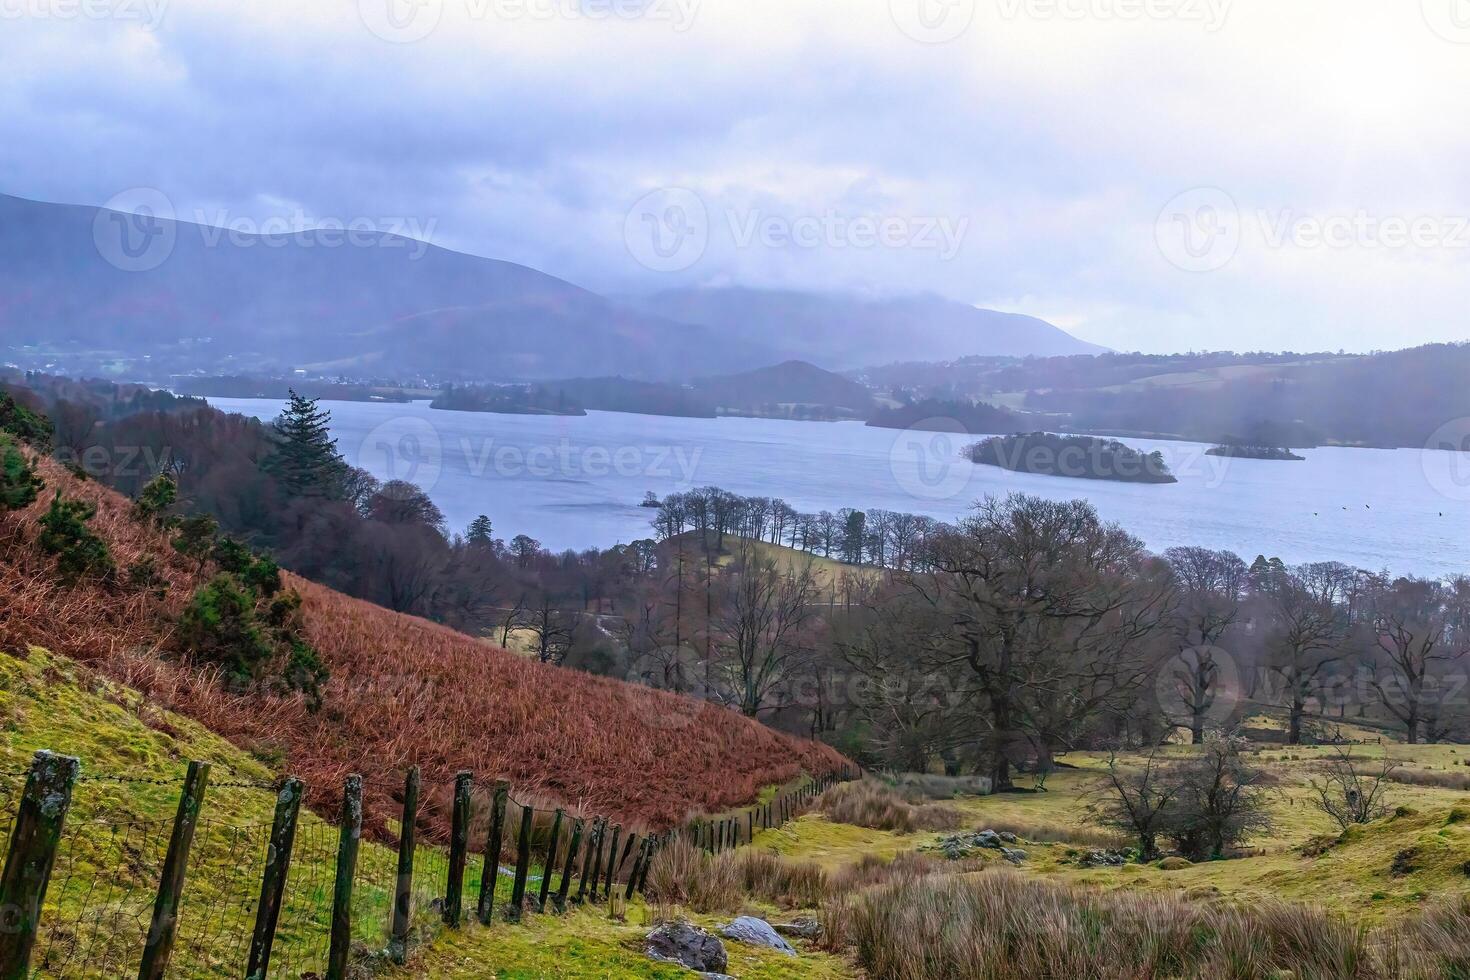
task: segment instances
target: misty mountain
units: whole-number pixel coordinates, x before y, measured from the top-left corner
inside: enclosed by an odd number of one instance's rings
[[[932,295],[871,299],[848,294],[763,290],[735,287],[672,290],[625,302],[651,315],[729,331],[746,331],[781,349],[783,357],[814,361],[836,371],[906,360],[945,360],[974,355],[1025,357],[1102,353],[1106,348],[1080,341],[1048,322],[1031,316],[981,309]]]
[[[183,222],[0,196],[0,348],[25,345],[152,355],[174,364],[233,372],[318,366],[351,374],[453,378],[549,378],[581,373],[663,377],[770,363],[780,354],[722,330],[692,326],[624,308],[579,286],[513,263],[467,255],[390,234],[364,233],[349,243],[341,232],[307,231],[281,236],[249,235]]]
[[[744,289],[688,290],[620,303],[526,266],[451,251],[388,232],[313,230],[264,235],[89,207],[41,203],[0,195],[0,349],[35,346],[73,372],[148,356],[157,374],[196,371],[256,375],[303,367],[348,376],[458,380],[543,380],[581,375],[679,381],[800,359],[837,369],[917,356],[940,359],[967,354],[1057,354],[1098,350],[1035,318],[982,310],[930,296],[890,300]]]

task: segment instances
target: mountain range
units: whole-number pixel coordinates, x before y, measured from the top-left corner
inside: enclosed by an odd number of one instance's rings
[[[0,358],[15,349],[100,363],[148,356],[158,370],[228,372],[299,368],[358,377],[420,377],[441,380],[536,380],[581,375],[680,380],[803,359],[837,370],[917,357],[945,359],[971,354],[1023,356],[1099,352],[1041,319],[980,309],[929,295],[875,300],[849,295],[730,288],[680,290],[616,300],[516,263],[464,254],[384,232],[359,232],[350,243],[340,231],[306,230],[278,236],[249,234],[181,221],[0,195]]]

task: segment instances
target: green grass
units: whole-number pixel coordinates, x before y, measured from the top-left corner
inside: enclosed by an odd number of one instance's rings
[[[239,977],[245,966],[275,802],[274,791],[240,785],[272,782],[277,775],[265,764],[189,720],[157,709],[132,691],[105,680],[66,659],[35,649],[23,657],[0,653],[0,773],[0,810],[7,839],[25,768],[41,747],[79,757],[83,763],[44,908],[35,957],[38,976],[117,977],[137,971],[187,761],[201,759],[213,767],[188,868],[170,977]],[[272,975],[292,975],[324,967],[338,836],[336,827],[303,810],[272,958]],[[366,841],[361,852],[354,907],[356,939],[368,950],[384,945],[397,857],[391,848]],[[419,851],[424,874],[416,876],[416,926],[422,935],[433,931],[434,913],[428,902],[437,894],[445,862],[441,851],[426,847]],[[476,873],[466,891],[477,893]]]

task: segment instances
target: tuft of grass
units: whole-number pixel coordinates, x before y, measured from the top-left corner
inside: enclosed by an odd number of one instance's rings
[[[834,822],[872,829],[892,831],[905,834],[920,831],[939,831],[956,829],[964,823],[964,814],[954,807],[941,804],[914,804],[907,801],[893,788],[877,780],[865,780],[837,784],[821,795],[814,804],[815,809]]]

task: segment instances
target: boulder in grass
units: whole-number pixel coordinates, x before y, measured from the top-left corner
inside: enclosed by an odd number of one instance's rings
[[[796,955],[796,951],[764,920],[751,916],[741,916],[721,929],[721,935],[728,939],[750,945],[767,947],[792,956]]]
[[[679,921],[658,926],[648,935],[646,943],[646,954],[652,959],[664,962],[676,963],[697,972],[723,974],[728,965],[727,953],[720,939],[687,922]]]
[[[776,923],[772,926],[781,936],[806,940],[814,940],[820,937],[822,933],[822,926],[816,919],[808,918],[801,918],[788,923]]]

